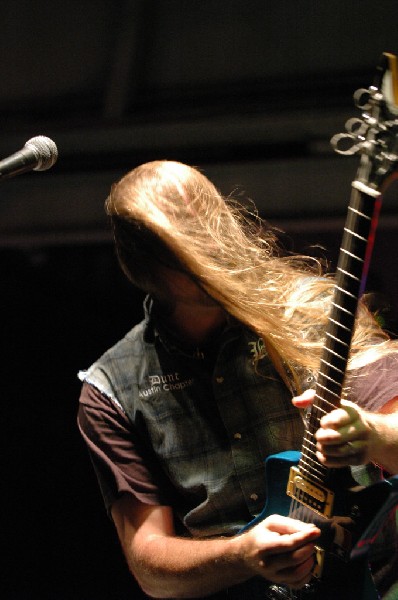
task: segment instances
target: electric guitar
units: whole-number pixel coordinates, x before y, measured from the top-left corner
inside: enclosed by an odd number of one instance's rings
[[[267,503],[262,513],[244,529],[251,527],[273,513],[282,514],[317,524],[322,532],[316,548],[316,562],[311,583],[301,590],[294,591],[283,585],[270,585],[261,597],[265,600],[375,600],[379,597],[368,568],[366,553],[380,523],[374,520],[375,515],[383,516],[386,502],[398,504],[398,492],[397,477],[361,489],[353,478],[349,468],[327,469],[316,458],[315,434],[324,415],[339,407],[350,348],[358,301],[364,289],[383,191],[398,164],[398,74],[396,56],[389,54],[383,54],[372,86],[357,91],[354,96],[357,105],[362,111],[362,119],[350,119],[346,125],[347,132],[333,136],[332,144],[337,152],[344,154],[360,154],[360,165],[352,189],[338,262],[332,303],[315,391],[315,399],[307,420],[301,452],[285,452],[266,459]]]

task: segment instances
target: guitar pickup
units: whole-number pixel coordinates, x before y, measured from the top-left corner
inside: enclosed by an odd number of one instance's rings
[[[316,485],[304,478],[297,467],[293,466],[290,470],[286,493],[289,496],[300,503],[324,517],[328,518],[332,516],[334,493],[322,486]]]

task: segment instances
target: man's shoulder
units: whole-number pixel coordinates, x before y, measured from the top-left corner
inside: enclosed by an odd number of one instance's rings
[[[109,395],[116,382],[121,380],[127,372],[130,378],[134,378],[134,372],[138,370],[141,363],[147,351],[148,344],[145,340],[145,336],[147,325],[145,320],[136,325],[122,338],[112,346],[105,352],[87,369],[80,371],[78,376],[80,380],[92,384],[101,391],[105,392]]]
[[[105,363],[116,360],[124,359],[128,355],[133,356],[138,353],[142,353],[143,345],[145,344],[144,340],[147,323],[142,321],[129,330],[125,335],[103,353],[95,362],[95,364],[101,363]]]

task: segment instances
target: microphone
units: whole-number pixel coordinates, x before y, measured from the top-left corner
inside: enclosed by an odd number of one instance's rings
[[[10,156],[0,161],[0,180],[9,178],[32,170],[39,171],[43,171],[52,167],[55,163],[58,157],[58,152],[56,144],[50,138],[43,136],[37,136],[27,141],[24,147]]]

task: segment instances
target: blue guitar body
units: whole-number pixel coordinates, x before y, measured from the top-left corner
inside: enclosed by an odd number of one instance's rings
[[[252,595],[243,595],[242,598],[262,598],[262,600],[378,600],[379,596],[373,582],[367,561],[366,551],[352,552],[356,544],[366,530],[373,527],[372,534],[376,531],[380,524],[374,521],[374,517],[383,513],[383,508],[394,487],[391,481],[383,480],[366,488],[358,488],[353,480],[349,469],[332,470],[337,477],[334,487],[335,496],[333,516],[329,518],[323,517],[305,506],[300,507],[297,518],[314,523],[321,528],[322,534],[317,543],[325,551],[322,576],[305,589],[294,592],[282,586],[268,584],[268,589]],[[286,492],[287,484],[291,467],[297,465],[301,454],[295,451],[287,451],[268,457],[265,462],[265,474],[267,486],[267,501],[262,513],[242,529],[241,533],[254,526],[273,514],[295,517],[295,513],[291,514],[291,499]],[[341,530],[338,517],[350,517],[350,524],[343,523],[351,542],[348,546],[341,547],[336,541],[337,528]],[[256,580],[255,587],[261,584]]]

